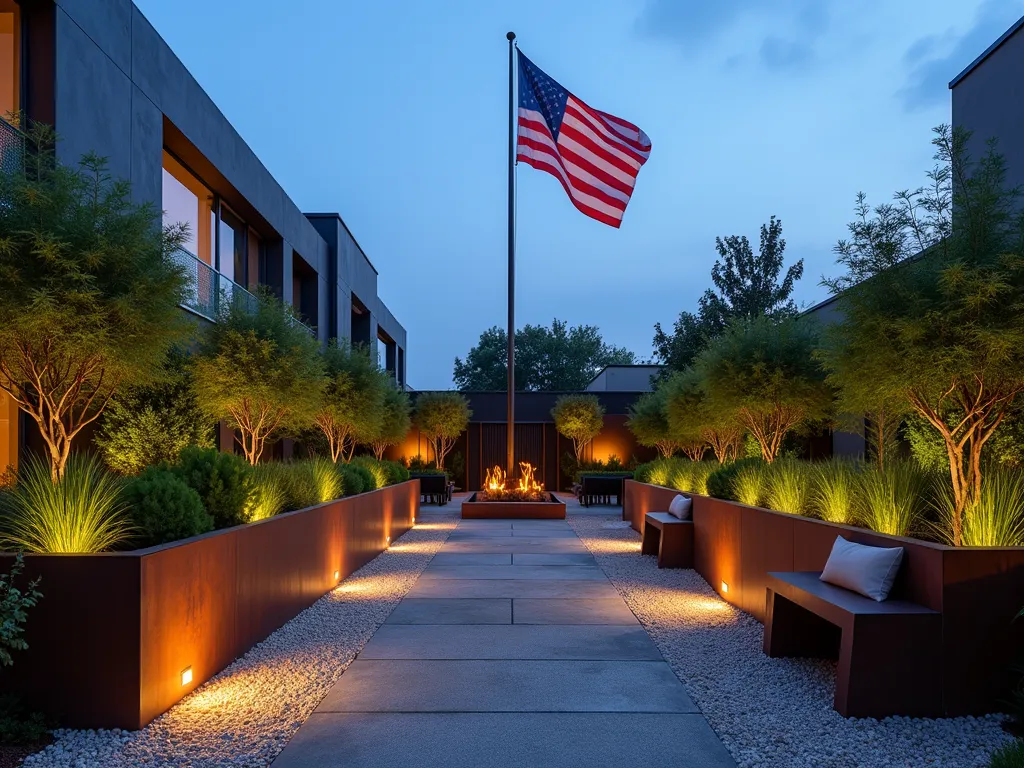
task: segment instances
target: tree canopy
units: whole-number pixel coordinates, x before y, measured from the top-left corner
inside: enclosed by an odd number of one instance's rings
[[[333,339],[324,353],[325,379],[323,397],[314,417],[314,423],[326,437],[332,460],[337,462],[343,453],[350,459],[358,442],[368,442],[379,432],[383,420],[387,381],[367,349],[361,346],[353,347],[345,340]]]
[[[759,252],[755,255],[746,236],[716,237],[716,249],[719,256],[712,268],[711,277],[715,289],[707,289],[699,299],[697,312],[683,311],[675,321],[672,332],[666,332],[659,323],[655,325],[654,347],[658,358],[671,370],[683,370],[707,347],[711,340],[722,334],[733,320],[753,320],[762,316],[781,319],[797,315],[797,307],[791,296],[795,284],[803,275],[803,259],[799,260],[783,272],[786,241],[782,237],[782,222],[772,216],[769,223],[761,226]]]
[[[382,417],[376,430],[369,435],[366,441],[373,451],[378,461],[382,459],[386,449],[401,442],[409,431],[411,423],[410,413],[411,407],[408,394],[399,388],[395,382],[389,381],[384,389],[384,398],[382,410]]]
[[[412,422],[431,444],[437,468],[444,469],[444,460],[458,438],[466,428],[472,413],[465,397],[459,392],[425,392],[417,395]]]
[[[242,450],[250,464],[258,464],[268,438],[277,434],[294,433],[311,425],[322,402],[325,381],[324,366],[318,343],[296,319],[291,308],[269,295],[261,292],[254,311],[240,302],[226,301],[216,323],[207,329],[196,358],[194,373],[197,397],[201,407],[214,418],[223,419],[240,432]]]
[[[736,412],[726,409],[714,409],[703,387],[701,374],[692,367],[684,371],[674,373],[660,384],[658,389],[663,393],[664,408],[670,432],[680,445],[691,446],[691,455],[697,452],[692,446],[698,446],[702,453],[705,445],[711,447],[720,463],[731,461],[737,457],[744,433]]]
[[[567,394],[558,398],[551,412],[558,432],[573,442],[577,464],[582,461],[585,445],[599,435],[603,425],[604,408],[595,395]]]
[[[699,356],[694,366],[700,377],[700,388],[707,395],[709,408],[716,418],[735,418],[756,438],[765,462],[772,462],[778,456],[784,436],[801,422],[823,419],[829,415],[832,401],[832,393],[815,358],[819,330],[815,321],[801,318],[778,320],[763,316],[750,321],[734,321],[727,332]]]
[[[515,333],[515,386],[518,391],[581,391],[604,366],[617,364],[633,364],[637,360],[631,351],[604,343],[598,327],[589,325],[570,326],[566,322],[555,319],[550,327],[527,325]],[[478,344],[469,351],[464,361],[456,356],[453,376],[456,386],[462,391],[505,391],[507,387],[507,332],[495,325],[481,334]]]
[[[99,417],[114,394],[127,383],[142,385],[159,379],[168,347],[187,340],[192,328],[179,308],[185,292],[185,275],[169,256],[185,235],[180,227],[160,228],[160,211],[152,205],[132,203],[129,182],[112,178],[102,157],[88,153],[76,167],[61,164],[54,155],[55,134],[43,125],[29,127],[25,167],[0,174],[0,356],[0,386],[37,423],[46,446],[53,478],[62,476],[76,434]]]
[[[838,302],[846,320],[830,329],[823,357],[832,381],[843,390],[856,392],[857,379],[867,376],[881,398],[901,399],[942,437],[948,460],[953,498],[952,540],[960,544],[964,511],[980,498],[983,467],[982,451],[1006,417],[1024,386],[1024,327],[1019,316],[1024,302],[1024,258],[1018,190],[1006,186],[1006,165],[992,141],[982,157],[974,161],[966,151],[970,133],[941,126],[935,130],[936,165],[923,188],[896,194],[896,204],[868,213],[860,197],[853,239],[836,247],[848,274],[829,285],[841,294]],[[860,231],[882,235],[859,238]],[[921,255],[907,257],[918,247]]]

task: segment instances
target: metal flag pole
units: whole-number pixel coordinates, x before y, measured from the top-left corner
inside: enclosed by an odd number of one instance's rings
[[[510,31],[506,36],[509,42],[509,155],[508,178],[508,316],[507,349],[507,473],[510,478],[514,472],[514,409],[515,387],[514,362],[514,338],[515,334],[514,315],[515,253],[515,191],[516,107],[514,99],[515,71],[515,33]]]

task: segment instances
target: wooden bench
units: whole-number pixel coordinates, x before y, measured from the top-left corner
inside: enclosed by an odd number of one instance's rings
[[[834,707],[842,716],[880,718],[892,715],[934,717],[942,714],[942,664],[941,655],[942,617],[940,613],[916,604],[900,600],[877,601],[819,580],[820,572],[768,572],[763,644],[764,652],[771,657],[792,656],[838,658]]]
[[[693,568],[694,528],[692,520],[682,520],[666,512],[651,512],[646,514],[640,554],[657,555],[658,568]]]

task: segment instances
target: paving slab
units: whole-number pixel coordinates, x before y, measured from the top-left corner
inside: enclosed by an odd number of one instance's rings
[[[549,566],[560,566],[593,565],[596,561],[591,553],[540,553],[531,552],[527,553],[512,553],[512,564],[518,566],[540,565]]]
[[[564,539],[537,539],[527,540],[510,538],[503,540],[464,540],[446,543],[443,547],[442,552],[447,553],[582,553],[590,554],[582,542]]]
[[[562,768],[594,768],[598,766],[677,766],[681,768],[731,768],[736,765],[700,714],[461,713],[327,714],[314,714],[291,741],[283,754],[273,764],[273,768],[408,768],[411,764],[423,768],[532,768],[536,766],[558,766]]]
[[[568,566],[534,565],[436,565],[432,562],[423,572],[421,578],[438,579],[527,579],[589,581],[607,581],[606,575],[596,564]]]
[[[660,661],[663,657],[645,630],[641,626],[587,625],[460,625],[405,625],[388,623],[379,628],[360,653],[359,659],[560,659],[606,661]]]
[[[454,541],[465,540],[511,538],[513,533],[512,528],[502,528],[500,529],[488,530],[480,529],[476,530],[468,529],[465,530],[459,529],[454,530],[449,536],[447,541]]]
[[[539,528],[527,528],[523,529],[517,528],[512,529],[513,537],[526,538],[546,538],[569,539],[578,539],[578,537],[572,530],[550,530]]]
[[[614,598],[597,598],[543,599],[521,598],[513,600],[513,623],[527,625],[531,624],[570,625],[639,625],[637,618],[619,596]]]
[[[512,599],[494,598],[481,598],[479,599],[404,599],[391,613],[385,623],[396,625],[447,625],[470,624],[511,624],[512,608]]]
[[[317,708],[317,712],[621,712],[694,713],[699,712],[665,661],[583,661],[373,660],[356,658]]]
[[[465,553],[441,551],[434,555],[428,566],[454,565],[459,566],[474,565],[478,566],[511,565],[513,561],[511,553]]]
[[[407,594],[409,598],[569,598],[577,597],[608,598],[618,597],[618,593],[608,581],[599,581],[492,579],[471,580],[467,579],[434,579],[421,576]]]

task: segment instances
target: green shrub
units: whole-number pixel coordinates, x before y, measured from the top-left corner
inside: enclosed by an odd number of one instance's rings
[[[653,461],[638,465],[634,473],[634,479],[639,482],[660,486],[669,487],[669,483],[670,473],[680,460],[675,458],[660,458]]]
[[[348,463],[350,476],[358,477],[358,482],[354,484],[357,484],[360,490],[351,492],[346,484],[345,488],[345,496],[371,491],[376,489],[376,481],[373,474],[364,466]]]
[[[885,469],[865,471],[859,474],[860,487],[858,519],[865,526],[880,533],[898,536],[908,535],[918,527],[924,503],[923,495],[927,488],[927,475],[914,463],[907,461],[892,461],[887,463]]]
[[[804,514],[809,510],[812,488],[809,465],[794,459],[778,459],[766,468],[765,499],[770,509],[791,514]]]
[[[139,475],[127,481],[123,489],[122,498],[128,506],[141,546],[153,546],[205,533],[213,529],[213,518],[207,513],[197,492],[186,484],[180,477],[165,467],[149,467]]]
[[[387,485],[395,485],[410,480],[410,471],[400,462],[384,460],[380,463],[384,466],[388,478]]]
[[[1024,474],[1017,470],[992,468],[983,476],[980,498],[964,510],[960,543],[964,546],[1000,547],[1024,546]],[[950,542],[954,541],[952,528],[954,500],[951,492],[947,488],[939,497],[940,536]]]
[[[1024,741],[1017,739],[993,752],[990,759],[989,768],[1024,768]]]
[[[378,462],[374,457],[362,456],[353,458],[349,463],[353,465],[365,468],[370,474],[373,480],[373,489],[378,489],[384,487],[388,484],[388,472],[382,461]]]
[[[849,460],[834,459],[813,465],[813,481],[814,487],[811,503],[813,511],[822,519],[832,523],[850,524],[855,521],[859,483],[857,463]]]
[[[18,553],[8,573],[0,576],[0,664],[10,667],[13,663],[12,651],[26,650],[28,646],[23,637],[23,626],[27,619],[27,611],[35,606],[43,596],[37,589],[41,580],[37,578],[28,584],[24,592],[14,584],[24,569],[24,560],[22,554]]]
[[[115,548],[131,535],[131,527],[126,508],[120,497],[121,481],[106,470],[99,458],[74,455],[68,459],[63,477],[53,482],[49,464],[36,458],[27,460],[19,470],[16,486],[4,495],[4,524],[3,539],[9,548],[40,553],[93,553]]]
[[[339,464],[338,467],[342,475],[343,485],[343,492],[346,497],[359,494],[372,488],[372,477],[368,482],[365,475],[359,472],[359,468],[355,465],[349,464]],[[366,487],[369,483],[370,488]]]
[[[755,467],[762,468],[766,465],[759,457],[742,458],[729,463],[721,465],[709,474],[706,482],[708,495],[718,498],[739,501],[737,494],[736,481],[742,470],[747,467]],[[756,504],[760,494],[759,489],[755,496],[754,504]],[[741,503],[750,503],[746,501]]]
[[[156,384],[130,388],[117,394],[104,411],[94,442],[110,468],[122,474],[133,475],[161,462],[175,462],[184,448],[190,445],[209,447],[213,445],[214,430],[211,421],[200,409],[195,397],[188,355],[172,352],[165,366],[168,374],[166,380]]]
[[[285,510],[288,501],[285,484],[281,476],[280,465],[272,463],[258,464],[254,469],[252,494],[249,507],[249,520],[253,522],[270,518]]]
[[[172,471],[198,493],[208,514],[212,516],[215,528],[224,528],[248,522],[253,486],[253,471],[251,466],[241,457],[211,448],[188,447],[182,451],[178,463],[172,466]]]
[[[13,694],[2,694],[0,698],[0,743],[7,745],[29,745],[42,743],[54,726],[42,713],[27,711],[19,697]]]

